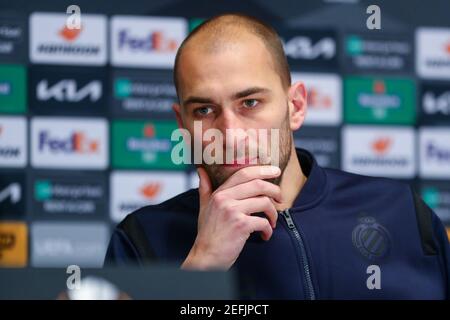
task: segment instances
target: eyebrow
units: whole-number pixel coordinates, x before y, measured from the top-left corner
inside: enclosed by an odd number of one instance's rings
[[[271,91],[267,88],[259,87],[251,87],[233,94],[231,96],[233,100],[241,99],[242,98],[258,93],[267,93]],[[210,98],[204,97],[194,96],[190,96],[185,100],[183,104],[186,105],[198,103],[201,104],[209,104],[209,103],[213,104],[214,100]]]
[[[197,103],[202,104],[210,104],[214,103],[213,99],[203,97],[191,96],[187,98],[183,103],[185,105],[193,104]]]
[[[251,95],[257,93],[266,93],[270,92],[270,90],[266,88],[258,87],[252,87],[236,93],[232,96],[234,100],[235,99],[240,99]]]

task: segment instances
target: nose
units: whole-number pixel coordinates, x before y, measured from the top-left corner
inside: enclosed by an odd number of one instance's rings
[[[226,130],[229,129],[242,129],[246,130],[240,118],[235,114],[234,110],[230,110],[229,108],[223,108],[222,111],[216,119],[215,128],[216,128],[221,131],[224,136],[226,135]]]
[[[223,108],[221,113],[217,116],[215,124],[215,128],[222,132],[224,151],[230,150],[234,150],[235,147],[239,148],[240,147],[245,149],[247,146],[247,141],[248,139],[246,131],[246,126],[245,122],[233,109]],[[246,153],[242,149],[238,154]]]

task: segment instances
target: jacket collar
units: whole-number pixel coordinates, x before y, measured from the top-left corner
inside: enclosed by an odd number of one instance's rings
[[[291,209],[296,210],[305,210],[318,204],[326,195],[328,189],[327,186],[327,176],[324,169],[320,167],[312,154],[307,150],[300,148],[296,148],[296,151],[302,171],[307,177],[306,183],[303,186],[295,200]]]

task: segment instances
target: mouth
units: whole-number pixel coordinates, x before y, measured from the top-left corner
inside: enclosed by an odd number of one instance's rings
[[[244,167],[252,165],[256,165],[258,164],[257,159],[258,161],[258,157],[249,158],[248,157],[244,158],[234,159],[233,162],[229,163],[225,163],[221,166],[228,168],[237,168]]]

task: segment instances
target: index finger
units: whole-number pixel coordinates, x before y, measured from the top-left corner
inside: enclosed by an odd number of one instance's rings
[[[224,182],[218,189],[219,190],[227,189],[240,184],[250,181],[254,179],[265,179],[274,178],[280,175],[281,171],[279,167],[275,166],[266,165],[262,166],[258,165],[256,166],[249,166],[241,169],[237,171]]]

